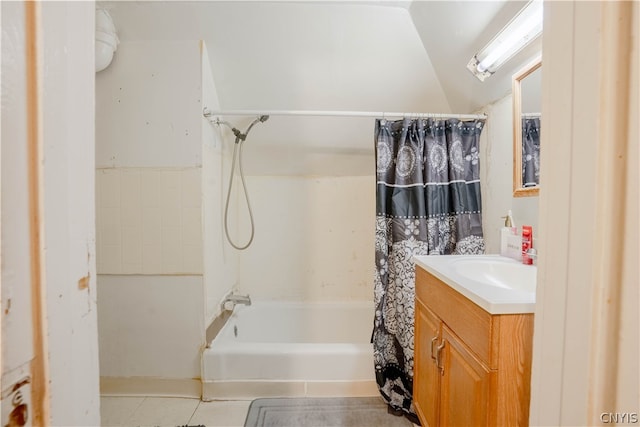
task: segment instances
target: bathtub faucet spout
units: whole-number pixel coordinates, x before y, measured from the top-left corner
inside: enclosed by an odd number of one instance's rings
[[[244,295],[230,294],[225,297],[222,303],[222,310],[232,310],[238,304],[248,305],[247,306],[251,305],[251,300],[249,295]]]

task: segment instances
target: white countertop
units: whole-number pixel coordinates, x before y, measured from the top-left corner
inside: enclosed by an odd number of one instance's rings
[[[504,263],[517,265],[521,264],[515,260],[497,255],[428,255],[414,257],[415,264],[419,266],[491,314],[502,314],[533,313],[535,306],[535,289],[531,292],[525,290],[513,289],[491,285],[486,281],[473,279],[460,273],[461,261],[472,260],[482,261],[484,263]],[[522,265],[523,270],[526,275],[529,271],[535,276],[538,269],[534,266]]]

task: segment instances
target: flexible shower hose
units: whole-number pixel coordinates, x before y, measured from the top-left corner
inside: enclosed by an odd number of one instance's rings
[[[243,158],[242,154],[244,139],[236,135],[231,169],[228,190],[226,200],[224,218],[224,225],[226,237],[231,246],[238,250],[243,250],[249,247],[253,240],[255,228],[252,210],[246,185],[243,168],[242,158]],[[237,160],[244,194],[248,209],[251,227],[251,232],[249,240],[245,245],[241,246],[233,242],[230,236],[228,228],[228,215],[229,203],[234,177],[236,161],[237,156]]]

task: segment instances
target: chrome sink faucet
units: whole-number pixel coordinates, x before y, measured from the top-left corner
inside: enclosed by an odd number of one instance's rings
[[[222,310],[232,310],[237,304],[241,304],[249,306],[251,305],[251,300],[249,295],[241,295],[230,293],[224,299],[222,303]]]

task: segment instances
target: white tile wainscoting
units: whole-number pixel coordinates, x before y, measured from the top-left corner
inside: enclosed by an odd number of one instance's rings
[[[96,169],[97,231],[97,274],[202,274],[203,269],[202,254],[202,224],[201,168],[114,168]]]

